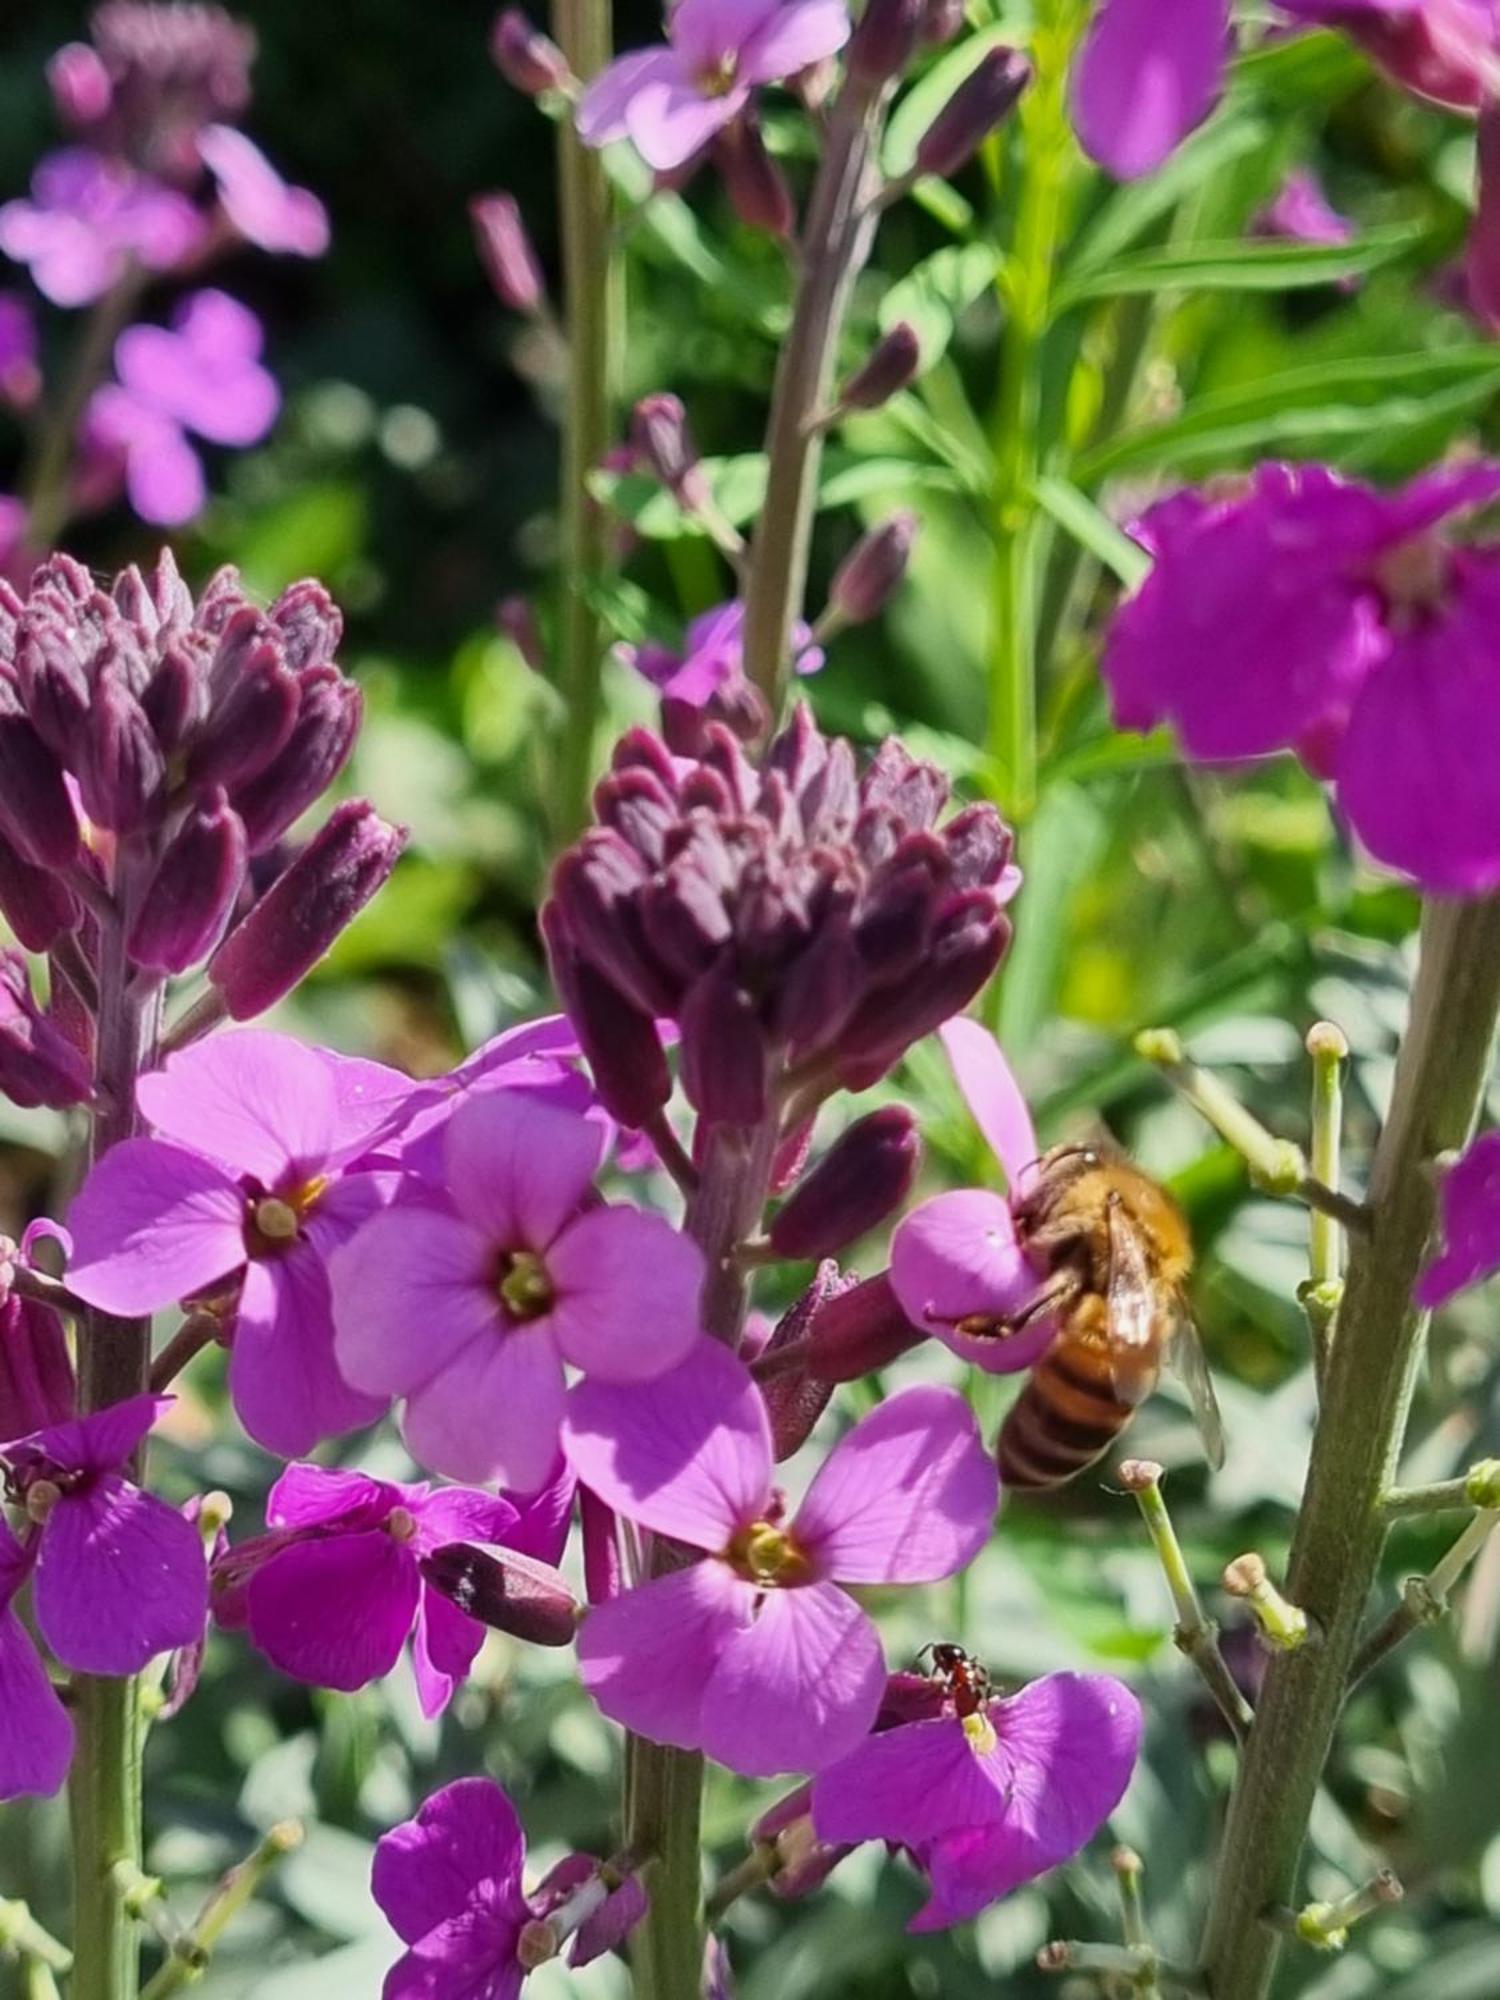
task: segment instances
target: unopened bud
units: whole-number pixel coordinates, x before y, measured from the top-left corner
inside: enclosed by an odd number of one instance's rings
[[[641,399],[632,412],[629,440],[638,459],[649,473],[690,510],[707,496],[706,482],[682,401],[673,394],[655,392]]]
[[[222,936],[243,882],[248,855],[243,826],[219,790],[190,811],[165,849],[127,940],[127,954],[135,964],[157,972],[180,973],[204,959]]]
[[[76,927],[81,917],[81,908],[72,890],[57,872],[34,866],[20,855],[11,842],[0,835],[0,909],[19,942],[31,952],[48,952],[62,934]]]
[[[358,688],[330,664],[312,667],[300,676],[298,714],[283,746],[265,768],[247,782],[235,781],[230,790],[230,801],[244,824],[252,856],[269,849],[328,787],[347,761],[358,729],[362,703]]]
[[[261,633],[260,616],[248,607],[237,615],[221,639],[216,670],[211,680],[212,704],[206,727],[199,733],[188,758],[187,779],[192,787],[245,785],[265,771],[287,743],[299,717],[302,695],[298,678],[285,661],[279,648]]]
[[[838,398],[839,408],[869,410],[879,408],[915,378],[920,364],[920,341],[915,329],[906,321],[899,321],[881,337],[863,365],[846,382]]]
[[[844,624],[866,623],[878,615],[904,578],[917,530],[916,515],[902,511],[864,535],[836,571],[830,590],[830,603]]]
[[[63,1323],[49,1307],[13,1294],[0,1307],[0,1433],[6,1438],[16,1438],[69,1421],[75,1413],[76,1386]]]
[[[1223,1571],[1222,1584],[1227,1593],[1248,1603],[1255,1618],[1261,1639],[1272,1651],[1287,1652],[1299,1650],[1314,1637],[1315,1629],[1305,1611],[1287,1601],[1271,1581],[1263,1558],[1252,1552],[1235,1559]]]
[[[568,1964],[576,1970],[620,1947],[647,1913],[650,1901],[638,1876],[631,1872],[609,1888],[600,1903],[581,1914],[577,1922],[568,1956]],[[569,1915],[566,1906],[553,1919]]]
[[[883,1221],[906,1197],[914,1183],[922,1152],[915,1119],[905,1106],[894,1105],[872,1112],[849,1127],[785,1201],[769,1227],[770,1243],[780,1257],[800,1259],[830,1257]]]
[[[82,732],[72,763],[84,809],[93,824],[121,834],[133,832],[143,824],[159,795],[165,773],[165,758],[145,711],[128,684],[124,668],[111,661],[99,673],[87,727]]]
[[[97,124],[108,114],[114,91],[108,71],[98,52],[88,44],[74,42],[57,50],[46,66],[47,79],[58,115],[63,124],[74,130],[85,130]]]
[[[964,165],[985,138],[1010,114],[1032,77],[1032,65],[1020,51],[1003,46],[989,50],[971,74],[957,88],[918,142],[914,163],[917,174],[946,177]]]
[[[745,225],[784,238],[790,235],[796,222],[796,207],[788,182],[767,148],[759,123],[748,110],[726,128],[715,142],[714,155],[724,186],[736,214]]]
[[[737,978],[732,964],[723,961],[708,968],[690,987],[680,1009],[680,1072],[685,1093],[706,1124],[755,1126],[765,1117],[768,1095],[769,1059],[765,1036],[754,999]]]
[[[4,837],[25,861],[40,869],[64,869],[77,857],[80,825],[57,756],[44,745],[28,718],[19,712],[13,690],[0,683],[0,836]]]
[[[1464,1478],[1465,1497],[1477,1509],[1488,1511],[1500,1510],[1500,1459],[1491,1458],[1478,1462],[1469,1469]]]
[[[558,1648],[574,1641],[581,1610],[561,1573],[549,1565],[510,1549],[482,1550],[461,1542],[439,1547],[420,1561],[424,1579],[469,1618],[528,1643]]]
[[[902,1310],[886,1273],[880,1275],[828,1299],[815,1316],[807,1337],[809,1369],[821,1379],[833,1383],[851,1381],[886,1366],[926,1338],[924,1331],[913,1325]]]
[[[912,58],[923,23],[926,0],[868,0],[853,31],[845,55],[848,74],[866,84],[881,85],[901,75]]]
[[[490,38],[491,56],[502,75],[517,89],[532,96],[568,88],[572,81],[572,73],[560,48],[536,28],[520,9],[508,8],[499,15],[493,25]]]
[[[642,1128],[671,1097],[672,1080],[652,1016],[633,1005],[576,952],[568,936],[566,923],[556,902],[549,902],[542,911],[541,923],[555,986],[585,1054],[599,1101],[624,1127]]]
[[[764,1398],[772,1434],[774,1459],[779,1463],[794,1455],[806,1441],[831,1399],[835,1384],[812,1373],[808,1365],[808,1338],[822,1310],[855,1282],[844,1278],[831,1258],[821,1264],[812,1283],[782,1317],[773,1330],[753,1368]]]
[[[406,830],[383,821],[365,800],[350,800],[338,806],[323,827],[219,946],[207,970],[232,1019],[247,1020],[266,1010],[292,989],[326,952],[389,876],[406,841]]]
[[[964,0],[927,0],[922,29],[922,37],[925,42],[935,46],[948,43],[957,36],[965,24],[965,11]]]
[[[514,196],[499,192],[473,197],[468,208],[480,257],[488,278],[501,303],[520,314],[535,315],[541,310],[546,296],[544,276]]]
[[[37,1005],[33,997],[26,962],[19,953],[0,953],[0,1092],[21,1108],[65,1109],[87,1101],[92,1091],[91,1068],[75,1045]]]
[[[495,610],[495,620],[498,630],[512,641],[527,666],[535,673],[545,672],[546,656],[534,607],[528,599],[519,595],[511,595],[500,601]]]
[[[895,978],[874,990],[835,1039],[841,1078],[849,1088],[861,1088],[878,1078],[912,1044],[964,1010],[998,966],[1010,938],[1010,926],[988,892],[973,891],[955,898],[934,927],[918,977]]]

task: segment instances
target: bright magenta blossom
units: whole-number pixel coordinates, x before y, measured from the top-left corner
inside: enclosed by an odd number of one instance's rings
[[[1444,1250],[1425,1270],[1414,1293],[1418,1305],[1434,1309],[1459,1292],[1500,1270],[1500,1131],[1489,1131],[1477,1138],[1444,1177],[1441,1197]]]

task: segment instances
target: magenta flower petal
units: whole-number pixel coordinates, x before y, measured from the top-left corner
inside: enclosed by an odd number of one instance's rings
[[[75,1243],[67,1283],[85,1302],[123,1315],[146,1314],[225,1280],[244,1260],[244,1198],[236,1182],[212,1161],[176,1146],[141,1138],[114,1146],[93,1169],[74,1200],[67,1218]]]
[[[1073,74],[1073,117],[1084,149],[1119,180],[1135,179],[1151,172],[1209,115],[1220,97],[1229,47],[1229,0],[1106,0],[1094,16]]]
[[[287,1457],[301,1456],[325,1439],[371,1423],[384,1413],[388,1401],[350,1386],[335,1363],[330,1285],[325,1265],[304,1245],[278,1258],[248,1264],[236,1313],[229,1380],[236,1411],[249,1434],[270,1450]]]
[[[327,1688],[350,1692],[386,1675],[394,1667],[416,1615],[421,1584],[416,1560],[381,1528],[292,1545],[270,1559],[250,1580],[247,1596],[250,1635],[255,1645],[282,1671],[296,1679]]]
[[[820,1839],[835,1844],[884,1839],[910,1845],[956,1829],[994,1821],[998,1802],[987,1770],[956,1718],[945,1716],[910,1723],[871,1736],[849,1755],[820,1773],[813,1792],[813,1818]]]
[[[521,1492],[534,1490],[546,1479],[554,1463],[565,1403],[564,1370],[551,1337],[538,1325],[471,1343],[452,1363],[408,1395],[401,1429],[412,1455],[427,1469],[464,1481],[496,1481]]]
[[[208,1608],[206,1559],[197,1529],[170,1506],[110,1473],[57,1500],[40,1539],[35,1591],[36,1622],[51,1649],[63,1663],[85,1674],[122,1675],[137,1673],[156,1655],[195,1643],[203,1634]]]
[[[727,1349],[705,1338],[681,1367],[648,1383],[625,1386],[585,1380],[568,1397],[563,1446],[580,1481],[615,1511],[649,1529],[713,1551],[725,1546],[739,1526],[758,1517],[768,1503],[773,1462],[771,1437],[764,1403],[747,1370]]]
[[[201,510],[207,494],[202,462],[182,428],[173,417],[146,404],[117,384],[105,384],[90,399],[84,427],[86,449],[95,460],[114,466],[113,479],[122,471],[132,510],[143,520],[161,526],[176,526],[193,518]]]
[[[740,82],[719,95],[705,95],[694,81],[670,72],[643,83],[633,95],[626,109],[627,133],[640,155],[659,172],[671,172],[688,162],[741,113],[749,99],[749,86]]]
[[[74,1473],[115,1473],[125,1466],[162,1411],[169,1407],[173,1398],[142,1393],[92,1414],[43,1429],[21,1442],[29,1457],[49,1460],[53,1465]]]
[[[939,1034],[961,1092],[979,1130],[1004,1171],[1009,1190],[1017,1190],[1027,1169],[1038,1162],[1038,1146],[1030,1111],[998,1040],[974,1018],[961,1016],[945,1024]]]
[[[1500,1131],[1489,1131],[1478,1137],[1444,1177],[1441,1199],[1444,1250],[1423,1272],[1414,1293],[1416,1304],[1427,1309],[1437,1308],[1460,1291],[1484,1279],[1500,1268]]]
[[[257,362],[263,338],[260,320],[232,296],[212,288],[193,293],[179,306],[170,329],[143,323],[126,329],[115,344],[115,366],[120,382],[138,399],[212,442],[241,447],[258,442],[271,428],[280,407],[280,389],[274,377]]]
[[[560,1452],[545,1483],[533,1493],[516,1499],[517,1515],[513,1526],[504,1537],[507,1545],[555,1567],[560,1563],[570,1533],[579,1483],[564,1455]]]
[[[667,22],[670,41],[689,76],[713,72],[720,64],[739,57],[758,31],[770,24],[776,13],[796,13],[799,0],[679,0]]]
[[[416,1501],[408,1490],[406,1503],[415,1514],[418,1530],[416,1548],[423,1553],[449,1543],[461,1541],[515,1546],[514,1531],[520,1517],[516,1507],[505,1497],[456,1487],[439,1489]]]
[[[903,1311],[915,1323],[934,1333],[956,1352],[990,1372],[1006,1373],[1031,1366],[1048,1344],[1052,1331],[1049,1321],[1034,1321],[1012,1337],[973,1337],[960,1331],[958,1322],[975,1315],[1006,1317],[1019,1313],[1036,1296],[1039,1280],[1020,1250],[1009,1205],[1001,1196],[983,1191],[956,1191],[924,1202],[898,1225],[891,1242],[891,1283]]]
[[[576,128],[583,143],[594,148],[626,137],[627,115],[636,93],[649,83],[680,77],[680,60],[671,49],[660,48],[626,54],[608,65],[584,92],[576,113]],[[0,224],[5,212],[0,211]]]
[[[760,1777],[817,1770],[845,1755],[866,1735],[875,1720],[886,1680],[883,1651],[875,1627],[853,1599],[830,1584],[767,1592],[753,1620],[728,1641],[703,1698],[700,1744],[707,1754],[743,1775]]]
[[[437,1591],[423,1587],[413,1634],[413,1667],[421,1712],[429,1721],[443,1713],[460,1683],[466,1678],[485,1639],[485,1629]]]
[[[476,1776],[452,1783],[425,1801],[414,1820],[391,1830],[377,1843],[372,1873],[373,1896],[403,1943],[416,1945],[443,1920],[459,1916],[471,1900],[482,1900],[517,1928],[529,1914],[520,1889],[525,1840],[514,1807],[497,1784]]]
[[[0,1520],[0,1802],[23,1796],[52,1796],[66,1780],[73,1747],[73,1726],[29,1635],[10,1606],[32,1570],[30,1556],[4,1523]]]
[[[321,1167],[338,1140],[339,1099],[332,1075],[316,1051],[281,1033],[243,1028],[220,1034],[169,1057],[165,1067],[142,1078],[136,1094],[142,1113],[163,1137],[206,1151],[271,1188],[290,1172]]]
[[[607,1149],[607,1134],[597,1122],[553,1107],[529,1092],[499,1089],[469,1096],[452,1115],[445,1144],[448,1193],[464,1219],[501,1245],[544,1251],[589,1192]]]
[[[312,1465],[289,1464],[271,1488],[266,1503],[267,1525],[274,1529],[319,1526],[358,1516],[380,1518],[403,1499],[402,1489],[353,1470]]]
[[[786,0],[763,12],[762,22],[744,39],[739,71],[750,83],[778,82],[834,54],[847,42],[850,32],[849,13],[842,0]],[[673,26],[679,36],[682,10],[680,6]]]
[[[999,1497],[997,1476],[968,1403],[956,1390],[925,1385],[903,1391],[874,1409],[833,1449],[816,1476],[795,1518],[794,1533],[822,1574],[850,1584],[930,1583],[956,1573],[978,1553],[989,1537]]]
[[[331,1260],[337,1362],[348,1381],[369,1392],[390,1396],[408,1394],[452,1365],[473,1344],[494,1345],[502,1336],[504,1324],[491,1280],[494,1254],[481,1235],[468,1224],[430,1204],[405,1199],[371,1220]]]
[[[607,1717],[653,1740],[686,1748],[703,1747],[705,1693],[717,1660],[754,1617],[755,1591],[724,1563],[705,1561],[671,1573],[592,1607],[584,1621],[577,1644],[582,1683]]]
[[[622,1206],[590,1210],[568,1226],[552,1246],[546,1262],[558,1296],[548,1321],[565,1360],[606,1381],[632,1382],[658,1376],[682,1363],[701,1336],[699,1299],[704,1279],[702,1252],[663,1217]]]

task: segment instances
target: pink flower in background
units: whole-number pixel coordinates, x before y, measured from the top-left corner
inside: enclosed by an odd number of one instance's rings
[[[1170,721],[1195,759],[1243,758],[1294,747],[1318,774],[1333,777],[1339,806],[1372,855],[1440,893],[1478,894],[1500,885],[1500,741],[1493,724],[1500,702],[1500,658],[1492,639],[1500,606],[1500,547],[1452,547],[1441,530],[1500,497],[1500,465],[1479,462],[1437,469],[1394,492],[1381,492],[1318,466],[1267,465],[1227,496],[1183,491],[1150,508],[1134,532],[1156,559],[1150,575],[1115,616],[1101,661],[1120,727],[1145,729]]]
[[[835,1845],[880,1839],[907,1847],[930,1878],[931,1899],[907,1928],[919,1933],[972,1919],[996,1900],[1078,1852],[1117,1806],[1129,1783],[1139,1748],[1143,1717],[1134,1695],[1119,1681],[1103,1675],[1054,1674],[1032,1683],[1011,1698],[990,1700],[968,1715],[948,1713],[877,1733],[814,1780],[811,1811],[819,1840]]]
[[[222,1626],[247,1625],[253,1643],[285,1674],[316,1685],[350,1692],[390,1673],[410,1636],[420,1705],[429,1719],[442,1712],[472,1665],[485,1636],[484,1627],[423,1581],[420,1559],[437,1549],[460,1542],[515,1545],[520,1516],[508,1500],[479,1492],[386,1482],[353,1472],[293,1464],[279,1478],[267,1499],[267,1535],[237,1545],[215,1567],[215,1617]]]
[[[1103,0],[1091,20],[1072,78],[1072,114],[1084,150],[1118,179],[1133,179],[1153,172],[1210,113],[1219,101],[1230,47],[1230,0]]]
[[[849,37],[850,22],[843,0],[679,0],[666,17],[667,46],[624,55],[609,66],[585,91],[577,115],[578,132],[586,145],[599,146],[627,136],[649,165],[661,172],[680,168],[741,113],[757,87],[786,78],[838,51]]]
[[[197,151],[216,182],[219,203],[233,228],[247,241],[268,252],[319,257],[329,248],[330,232],[326,207],[311,191],[288,184],[247,136],[229,125],[208,125],[197,137]]]
[[[103,386],[92,398],[86,420],[85,443],[95,454],[120,462],[132,508],[144,521],[175,526],[196,516],[207,498],[204,471],[188,433],[222,445],[244,447],[257,442],[269,432],[281,404],[276,379],[260,364],[264,332],[256,315],[224,292],[208,288],[185,297],[174,312],[171,328],[140,324],[125,329],[115,345],[116,383]]]
[[[1440,1306],[1457,1293],[1500,1271],[1500,1131],[1488,1131],[1476,1139],[1443,1178],[1441,1197],[1444,1250],[1427,1267],[1416,1286],[1415,1301],[1426,1309]]]
[[[1315,245],[1336,246],[1351,241],[1356,233],[1350,220],[1333,209],[1316,174],[1305,168],[1291,171],[1286,175],[1276,196],[1259,215],[1252,226],[1253,233]]]
[[[0,253],[29,266],[35,286],[57,306],[72,307],[91,303],[115,283],[133,258],[151,271],[172,270],[200,248],[208,233],[205,219],[186,197],[117,162],[76,146],[45,155],[33,173],[30,199],[15,199],[0,207]]]
[[[672,1369],[699,1337],[698,1297],[704,1271],[699,1250],[659,1215],[594,1200],[594,1183],[610,1137],[600,1122],[524,1091],[494,1089],[466,1098],[445,1126],[442,1188],[409,1179],[389,1211],[363,1228],[335,1266],[336,1354],[346,1379],[375,1396],[405,1398],[403,1434],[419,1464],[457,1480],[499,1481],[521,1493],[540,1487],[553,1467],[563,1409],[565,1364],[617,1381],[636,1381]]]
[[[702,614],[688,624],[683,651],[679,654],[649,642],[637,648],[621,648],[622,656],[667,699],[699,708],[707,707],[728,688],[742,682],[744,604],[733,599]],[[826,657],[805,623],[798,621],[793,634],[793,669],[798,675],[809,676],[822,668]]]
[[[35,1523],[35,1615],[42,1636],[60,1662],[82,1673],[132,1675],[161,1653],[190,1645],[200,1637],[207,1617],[206,1559],[197,1531],[182,1514],[132,1483],[127,1474],[131,1458],[169,1399],[143,1395],[0,1446],[6,1493]]]
[[[43,385],[38,356],[38,339],[35,317],[27,301],[15,292],[0,291],[0,399],[15,409],[27,409],[35,402]]]
[[[681,1368],[653,1383],[629,1387],[587,1382],[571,1396],[563,1443],[581,1483],[623,1518],[706,1553],[705,1559],[595,1605],[579,1634],[582,1681],[607,1716],[652,1740],[698,1749],[750,1777],[819,1769],[850,1750],[875,1720],[885,1685],[883,1653],[875,1627],[844,1586],[927,1583],[955,1574],[988,1539],[997,1500],[997,1479],[967,1404],[952,1390],[923,1386],[892,1397],[859,1423],[830,1453],[791,1520],[774,1479],[773,1444],[764,1401],[742,1363],[725,1349],[705,1341]]]
[[[1500,22],[1494,0],[1276,0],[1280,11],[1305,24],[1334,28],[1348,35],[1396,82],[1414,94],[1451,109],[1473,111],[1494,92],[1500,76],[1496,53]]]
[[[341,1103],[333,1069],[317,1052],[276,1033],[241,1029],[177,1053],[138,1084],[139,1107],[159,1137],[129,1140],[111,1149],[88,1176],[67,1218],[76,1242],[67,1282],[86,1302],[123,1315],[146,1314],[186,1298],[233,1295],[230,1390],[246,1431],[269,1449],[291,1457],[306,1452],[324,1438],[375,1420],[386,1403],[347,1385],[335,1366],[328,1257],[393,1191],[394,1175],[349,1170],[388,1113],[381,1103]]]
[[[0,1518],[0,1803],[22,1796],[50,1796],[60,1790],[67,1777],[73,1750],[73,1726],[30,1636],[14,1609],[14,1600],[32,1573],[33,1557]]]

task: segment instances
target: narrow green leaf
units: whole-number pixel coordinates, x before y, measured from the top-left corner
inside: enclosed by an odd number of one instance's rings
[[[1060,476],[1044,475],[1032,485],[1032,498],[1072,537],[1129,588],[1139,583],[1151,566],[1147,553],[1117,526],[1084,493]]]
[[[987,243],[947,246],[918,263],[908,274],[885,293],[877,315],[882,333],[903,321],[911,325],[919,340],[921,371],[932,367],[947,349],[958,317],[991,288],[1002,261],[996,247]]]
[[[1422,225],[1413,224],[1372,232],[1346,245],[1322,246],[1251,240],[1201,243],[1183,248],[1127,254],[1105,267],[1084,272],[1062,283],[1054,300],[1054,316],[1097,298],[1156,293],[1165,290],[1279,291],[1333,283],[1369,272],[1401,256],[1423,237]]]
[[[1147,229],[1212,177],[1272,142],[1274,132],[1266,120],[1246,114],[1224,113],[1186,142],[1156,173],[1144,179],[1120,184],[1104,203],[1064,266],[1071,279],[1093,272],[1137,242]]]

